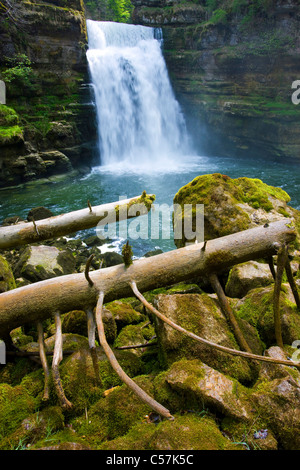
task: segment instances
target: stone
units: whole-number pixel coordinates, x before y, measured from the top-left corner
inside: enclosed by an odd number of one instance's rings
[[[251,400],[255,405],[257,412],[261,415],[285,450],[295,450],[299,449],[300,443],[300,410],[298,405],[300,397],[300,388],[296,381],[291,377],[286,376],[269,381],[259,382],[256,388],[251,395]]]
[[[54,215],[51,210],[42,206],[40,206],[30,210],[27,215],[27,219],[28,221],[32,221],[33,219],[36,221],[48,218],[53,216]]]
[[[9,264],[6,259],[2,256],[0,254],[0,293],[2,293],[16,288],[16,282],[14,277],[13,272]]]
[[[195,226],[196,220],[194,214],[191,221],[184,219],[183,205],[192,204],[204,205],[204,239],[208,240],[224,236],[257,226],[283,219],[287,217],[293,218],[297,212],[286,204],[290,201],[290,197],[283,189],[270,186],[257,179],[242,177],[233,179],[226,175],[217,174],[200,175],[186,185],[179,189],[173,200],[174,204],[180,206],[182,210],[174,211],[174,232],[185,223],[192,222]],[[174,241],[178,248],[183,246],[188,242],[192,242],[196,239],[187,240],[182,229],[182,236],[178,236]]]
[[[163,314],[178,325],[199,336],[214,343],[234,349],[240,349],[217,302],[206,294],[174,294],[172,295],[160,294],[154,300],[155,307]],[[243,383],[250,383],[255,377],[255,370],[250,363],[246,359],[219,351],[212,347],[197,341],[181,333],[155,317],[155,328],[158,339],[159,355],[161,362],[164,367],[169,367],[172,363],[184,358],[187,359],[201,359],[204,363],[222,373],[227,374]],[[257,341],[256,332],[249,331],[249,336],[255,334],[255,341]]]
[[[58,276],[75,272],[75,264],[76,262],[71,252],[64,250],[60,250],[54,246],[40,245],[37,246],[33,245],[25,248],[21,255],[19,260],[14,268],[14,273],[16,277],[22,277],[32,282],[35,282],[51,278]]]
[[[230,271],[228,279],[225,288],[225,292],[227,296],[232,297],[241,298],[245,296],[250,290],[259,287],[263,287],[272,284],[274,280],[272,275],[268,264],[260,263],[256,261],[249,261],[249,262],[237,265],[233,267]]]
[[[165,382],[169,388],[181,397],[182,405],[190,406],[194,405],[198,408],[209,410],[213,413],[220,413],[221,415],[248,422],[253,419],[252,405],[249,403],[248,390],[235,380],[227,376],[208,366],[198,359],[192,360],[184,359],[174,363],[167,371],[162,374]],[[158,386],[166,388],[160,381]]]
[[[162,253],[164,252],[160,249],[154,249],[156,250],[149,251],[143,255],[145,256],[143,257],[151,257]]]
[[[104,260],[106,268],[107,267],[114,266],[119,264],[123,264],[123,257],[119,254],[115,252],[107,252],[103,254],[101,254],[101,258]]]
[[[134,309],[129,303],[116,300],[105,305],[106,310],[110,312],[117,326],[117,330],[119,331],[127,325],[140,323],[145,319],[145,315],[142,314]]]
[[[253,326],[257,331],[261,340],[265,345],[268,348],[276,344],[274,323],[273,298],[274,286],[265,287],[253,289],[244,297],[235,304],[235,313],[237,318],[245,320]],[[283,283],[280,298],[280,309],[282,336],[284,344],[291,346],[294,341],[300,339],[300,318],[289,285]]]

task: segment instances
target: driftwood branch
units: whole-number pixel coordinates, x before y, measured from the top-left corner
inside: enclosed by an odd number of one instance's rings
[[[101,385],[101,381],[99,371],[97,354],[96,347],[95,339],[96,335],[95,336],[96,330],[96,325],[94,317],[94,314],[92,309],[87,309],[86,313],[87,315],[88,340],[89,344],[90,352],[93,364],[96,380],[99,386]]]
[[[36,221],[22,223],[11,226],[0,227],[0,249],[7,249],[26,244],[35,243],[41,241],[66,235],[71,233],[101,225],[105,225],[108,223],[113,223],[119,220],[129,219],[137,216],[133,210],[128,211],[127,209],[136,203],[139,207],[139,212],[141,212],[141,206],[144,202],[141,196],[128,199],[92,207],[89,205],[87,208]],[[151,206],[143,204],[143,213],[147,213]],[[148,199],[150,201],[154,200],[154,196],[150,195]]]
[[[37,324],[38,339],[39,349],[39,354],[43,369],[44,373],[44,387],[43,400],[46,400],[45,401],[49,399],[49,380],[50,374],[46,355],[45,348],[43,330],[42,322],[38,321]]]
[[[190,337],[195,340],[203,344],[205,344],[213,348],[232,355],[239,356],[260,361],[289,366],[298,368],[300,371],[300,364],[292,361],[275,359],[270,357],[257,355],[244,351],[240,351],[217,344],[203,338],[189,331],[178,325],[156,309],[145,299],[138,289],[135,282],[131,282],[131,286],[132,290],[137,298],[143,303],[148,310],[161,320],[166,323],[173,328],[185,335]]]
[[[52,369],[52,374],[55,388],[60,401],[62,407],[68,409],[72,407],[72,403],[66,398],[62,385],[59,372],[59,365],[62,360],[63,356],[62,341],[62,335],[61,316],[57,311],[55,314],[55,343],[53,356]]]
[[[296,304],[298,309],[300,309],[300,300],[298,291],[293,274],[290,263],[289,259],[287,258],[285,269],[288,281],[290,285]]]
[[[99,340],[102,347],[111,365],[115,371],[121,379],[139,398],[150,406],[154,410],[162,416],[170,420],[174,419],[170,413],[168,409],[167,409],[157,402],[151,397],[134,382],[123,370],[117,360],[113,352],[109,346],[106,340],[102,316],[104,293],[100,291],[99,298],[97,303],[96,312],[96,322],[98,330]]]
[[[127,269],[123,264],[93,271],[89,275],[94,284],[91,288],[87,281],[84,273],[72,274],[46,280],[22,287],[0,294],[0,338],[5,338],[11,330],[26,323],[40,321],[50,317],[53,311],[67,312],[72,310],[92,308],[97,304],[98,292],[95,285],[99,285],[104,293],[106,302],[130,296],[132,292],[129,283],[133,279],[138,283],[140,291],[145,292],[160,287],[202,276],[206,277],[215,272],[220,273],[234,265],[253,259],[268,257],[277,253],[275,243],[288,243],[294,240],[297,232],[291,227],[291,220],[283,220],[269,225],[267,229],[263,227],[255,228],[212,240],[206,246],[205,252],[201,250],[202,244],[195,244],[148,258],[136,260]]]
[[[288,260],[288,253],[285,244],[283,244],[279,249],[277,257],[277,267],[274,288],[273,304],[274,310],[274,318],[275,336],[277,344],[279,347],[283,348],[283,343],[281,327],[280,306],[280,296],[282,281],[283,276],[287,260]]]

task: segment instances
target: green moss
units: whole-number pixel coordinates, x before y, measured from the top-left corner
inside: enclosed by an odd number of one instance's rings
[[[119,301],[115,301],[108,303],[104,306],[111,312],[116,323],[119,331],[123,327],[129,324],[138,323],[144,320],[145,316],[133,309],[130,304]]]
[[[19,124],[19,117],[15,110],[12,108],[2,104],[0,104],[0,126],[5,127],[9,127],[14,126]]]
[[[139,198],[136,198],[131,201],[126,205],[126,210],[123,206],[122,209],[122,214],[128,214],[129,210],[130,210],[131,215],[135,213],[135,211],[131,209],[136,207],[136,214],[142,213],[144,214],[145,213],[144,206],[148,212],[151,208],[151,207],[155,200],[155,195],[148,195],[145,190]],[[117,222],[119,220],[120,208],[121,205],[117,205],[115,208],[117,218]]]
[[[35,400],[28,392],[24,386],[18,385],[14,387],[7,384],[0,384],[0,435],[1,441],[6,436],[15,431],[22,421],[25,418],[34,411],[36,404]]]
[[[8,145],[20,139],[23,139],[23,132],[22,128],[18,125],[14,125],[16,126],[6,127],[0,126],[0,144],[3,145]]]
[[[235,445],[222,435],[215,421],[211,418],[206,416],[200,417],[191,413],[183,416],[175,415],[175,421],[162,421],[156,425],[147,423],[141,423],[132,428],[128,434],[123,437],[104,443],[100,448],[104,450],[133,450],[137,449],[148,450],[159,450],[163,449],[174,450],[240,450],[244,447]]]
[[[0,293],[8,291],[16,288],[16,284],[14,276],[9,264],[6,259],[2,256],[0,254]]]

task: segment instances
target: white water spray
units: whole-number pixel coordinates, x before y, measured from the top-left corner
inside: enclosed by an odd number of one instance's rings
[[[117,165],[121,163],[134,167],[165,167],[188,153],[188,140],[183,116],[180,107],[173,94],[161,48],[161,42],[154,36],[161,35],[160,31],[148,27],[107,22],[99,22],[88,20],[87,24],[89,43],[87,54],[95,95],[98,123],[100,157],[102,165]]]

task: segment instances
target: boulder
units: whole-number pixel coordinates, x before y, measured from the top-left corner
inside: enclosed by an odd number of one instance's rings
[[[32,221],[33,219],[36,221],[48,218],[53,216],[54,215],[51,210],[42,206],[38,206],[40,207],[36,207],[30,210],[27,215],[27,219],[28,221]]]
[[[225,292],[227,296],[232,297],[241,298],[245,296],[250,290],[259,287],[263,287],[268,285],[274,282],[274,280],[269,267],[268,264],[260,263],[256,261],[249,261],[249,262],[240,264],[233,267],[230,271],[228,279],[225,288]]]
[[[217,173],[199,176],[179,190],[175,196],[173,202],[181,207],[181,211],[174,211],[174,230],[185,223],[182,210],[185,204],[204,204],[204,239],[208,240],[220,237],[267,223],[276,221],[285,217],[299,217],[299,212],[287,205],[290,200],[289,196],[284,190],[265,184],[261,180],[243,177],[232,179],[228,176]],[[183,236],[175,239],[176,247],[182,247],[188,242],[193,242],[195,239],[187,240],[182,229]],[[192,213],[193,228],[195,229],[195,217]]]
[[[209,451],[216,450],[245,450],[241,443],[234,443],[224,436],[218,427],[217,423],[210,416],[199,416],[189,413],[182,416],[175,416],[175,421],[164,421],[156,423],[141,422],[137,424],[125,435],[116,439],[104,442],[101,446],[101,450],[132,450],[156,450],[161,452],[182,450],[186,451],[205,450]],[[170,458],[176,458],[176,462],[182,464],[186,462],[187,455],[177,456],[173,454]]]
[[[170,295],[160,294],[156,298],[154,303],[157,309],[171,320],[187,330],[201,337],[214,343],[235,349],[240,349],[219,306],[217,301],[206,294],[176,294]],[[199,359],[209,366],[224,374],[227,374],[243,383],[249,383],[254,379],[255,373],[255,369],[250,362],[243,358],[224,353],[191,338],[174,329],[167,324],[156,318],[155,323],[156,334],[158,338],[161,362],[164,367],[169,366],[180,359]],[[258,344],[256,332],[249,330],[249,335],[253,338],[253,343]],[[256,347],[260,347],[259,343]]]
[[[116,300],[105,305],[105,307],[112,315],[117,326],[118,332],[127,325],[132,324],[136,324],[141,322],[145,319],[145,315],[142,314],[134,309],[129,303]]]
[[[11,268],[9,264],[6,259],[2,256],[0,254],[0,293],[16,288],[16,284],[14,276]]]
[[[237,318],[245,320],[253,326],[257,331],[261,340],[267,348],[276,344],[274,322],[273,299],[274,286],[268,286],[266,287],[253,289],[244,297],[237,302],[235,306],[235,311]],[[300,338],[300,317],[289,286],[283,283],[280,296],[280,310],[282,334],[284,344],[291,345],[296,340]]]
[[[228,417],[249,422],[253,419],[253,410],[248,397],[248,390],[235,380],[227,376],[208,366],[198,359],[191,360],[183,359],[174,363],[167,371],[160,374],[155,380],[154,384],[156,391],[156,396],[161,399],[166,406],[170,406],[172,412],[178,412],[188,408],[199,410],[205,409]],[[181,400],[181,408],[177,408],[179,403],[175,404],[175,409],[172,410],[172,397],[174,397],[174,392]]]
[[[75,269],[75,264],[76,262],[71,252],[64,250],[60,250],[54,246],[40,245],[33,245],[25,248],[21,255],[19,260],[14,269],[14,273],[16,277],[22,277],[32,282],[35,282],[51,278],[62,275],[74,273]]]

